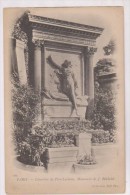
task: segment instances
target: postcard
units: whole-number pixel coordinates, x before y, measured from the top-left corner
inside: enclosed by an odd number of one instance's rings
[[[4,95],[5,103],[5,157],[6,193],[11,194],[65,194],[112,193],[112,194],[125,192],[125,140],[124,109],[124,11],[122,6],[112,6],[110,7],[88,7],[30,8],[26,7],[14,8],[4,8],[4,63],[5,91]]]

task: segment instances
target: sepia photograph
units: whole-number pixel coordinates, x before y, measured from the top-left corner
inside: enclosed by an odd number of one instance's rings
[[[109,7],[99,7],[37,8],[26,7],[22,8],[4,8],[4,64],[5,86],[5,143],[6,193],[11,194],[19,194],[26,193],[34,194],[39,193],[43,194],[48,193],[54,194],[77,193],[124,193],[125,189],[125,152],[124,97],[124,14],[123,7]]]

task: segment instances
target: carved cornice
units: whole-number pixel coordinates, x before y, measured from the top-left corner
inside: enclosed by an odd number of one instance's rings
[[[48,50],[53,50],[53,49],[55,50],[59,50],[64,52],[65,50],[70,52],[70,51],[74,53],[74,52],[78,53],[82,53],[84,50],[83,46],[76,45],[63,43],[64,42],[57,42],[49,41],[45,41],[45,46],[47,49]]]
[[[95,52],[97,52],[97,48],[92,47],[88,47],[87,53],[89,56],[94,55]]]
[[[103,28],[96,27],[92,26],[84,25],[71,22],[64,21],[60,20],[53,19],[39,16],[28,14],[29,20],[30,23],[33,29],[42,30],[40,31],[47,32],[51,32],[57,34],[64,35],[68,36],[79,37],[96,40],[97,37],[100,36],[103,30]]]
[[[51,33],[47,33],[39,31],[33,30],[33,39],[34,39],[38,40],[36,39],[51,41],[62,43],[72,44],[76,45],[87,46],[95,46],[96,42],[95,40],[88,39],[84,38],[80,38],[69,36]]]
[[[102,33],[103,29],[104,28],[101,28],[93,26],[81,24],[72,22],[64,21],[62,20],[49,18],[35,15],[33,15],[29,13],[28,15],[29,17],[29,21],[40,23],[50,24],[57,25],[61,26],[74,28],[82,30],[90,31],[93,32]]]

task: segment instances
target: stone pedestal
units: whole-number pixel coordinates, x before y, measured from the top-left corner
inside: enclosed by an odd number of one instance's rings
[[[43,115],[43,119],[52,118],[62,118],[66,119],[70,117],[71,118],[79,117],[80,118],[85,118],[86,108],[88,104],[86,100],[86,102],[83,102],[79,104],[77,104],[78,116],[74,115],[71,116],[71,110],[72,105],[70,101],[63,101],[49,100],[45,100],[45,98],[42,102]]]
[[[83,156],[88,155],[89,156],[90,155],[91,157],[91,140],[92,136],[91,133],[80,133],[79,136],[79,144],[78,142],[79,147],[78,158],[82,158]]]
[[[77,159],[78,149],[78,147],[63,147],[61,148],[48,148],[48,171],[55,169],[59,169],[58,170],[61,168],[62,169],[67,169],[71,171],[73,164],[76,163]]]

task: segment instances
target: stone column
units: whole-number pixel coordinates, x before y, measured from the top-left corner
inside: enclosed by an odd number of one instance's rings
[[[85,50],[85,81],[86,95],[88,95],[89,96],[88,105],[86,116],[88,119],[93,111],[94,105],[94,73],[93,60],[93,56],[94,54],[97,50],[97,48],[91,47],[87,47]]]
[[[25,48],[25,43],[23,41],[17,40],[16,41],[16,54],[17,66],[18,70],[19,78],[21,84],[26,84],[27,82],[27,75],[26,71],[25,58],[24,50]]]
[[[39,94],[40,95],[41,91],[42,74],[41,70],[42,72],[42,50],[43,42],[40,40],[33,40],[34,46],[34,88],[35,92]],[[41,96],[40,96],[40,100],[38,105],[37,106],[38,111],[39,111],[38,115],[37,115],[35,120],[38,121],[36,122],[41,124],[42,122],[42,101]]]
[[[92,136],[91,133],[80,133],[79,136],[79,147],[78,158],[80,159],[86,155],[89,156],[91,156],[91,140]]]
[[[40,91],[41,89],[41,52],[42,42],[38,40],[34,41],[34,46],[35,44],[34,49],[34,85],[35,91]]]
[[[88,91],[89,99],[92,100],[94,99],[94,72],[93,61],[93,57],[94,53],[98,50],[96,49],[98,48],[88,47],[88,51],[87,55],[88,63],[89,78],[88,81],[89,79]]]
[[[11,73],[18,73],[17,61],[16,50],[15,52],[16,46],[16,39],[12,38],[10,40],[10,56],[11,62],[10,60],[11,64],[11,70],[10,68]]]

